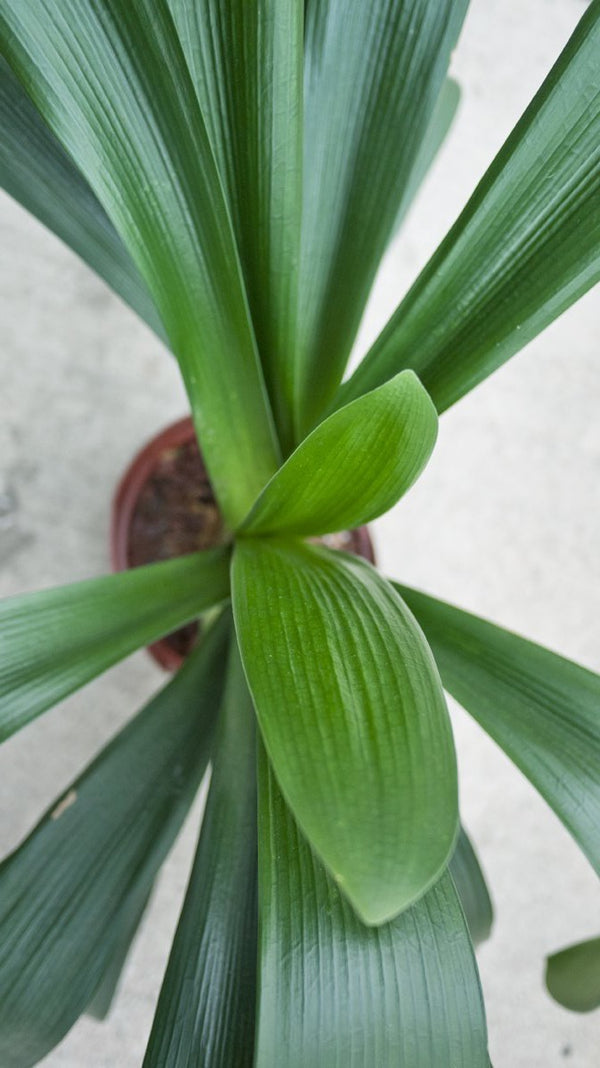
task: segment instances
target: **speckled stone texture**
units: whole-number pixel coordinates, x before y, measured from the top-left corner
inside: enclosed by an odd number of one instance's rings
[[[376,530],[380,559],[387,572],[487,616],[600,670],[600,511],[598,495],[600,476],[600,299],[592,293],[518,357],[444,416],[436,455],[415,490]],[[2,381],[0,392],[0,592],[4,595],[84,578],[107,570],[108,503],[116,481],[135,450],[158,429],[187,411],[176,367],[158,343],[82,264],[6,198],[0,199],[0,322]],[[600,1013],[579,1018],[556,1007],[542,990],[542,969],[545,952],[600,931],[600,893],[596,877],[560,825],[518,772],[460,709],[455,717],[462,777],[462,810],[493,887],[498,916],[493,938],[479,953],[488,1010],[494,1068],[599,1068]],[[583,0],[474,0],[452,67],[465,95],[457,124],[404,229],[385,261],[357,349],[363,351],[456,215],[562,47],[586,6]],[[12,848],[62,787],[162,681],[161,672],[140,652],[8,742],[0,752],[0,850]],[[45,1062],[46,1068],[136,1068],[140,1065],[197,833],[198,805],[164,870],[146,922],[129,961],[118,1002],[106,1025],[84,1019]]]

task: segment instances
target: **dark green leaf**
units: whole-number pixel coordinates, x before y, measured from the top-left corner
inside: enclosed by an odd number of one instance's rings
[[[299,832],[263,756],[259,793],[260,990],[256,1068],[453,1068],[487,1068],[485,1016],[477,970],[466,926],[451,878],[447,874],[412,908],[383,927],[371,928],[362,925]]]
[[[303,0],[204,1],[169,0],[192,74],[233,219],[258,346],[274,410],[284,443],[291,447],[294,398],[294,363],[302,191],[302,116]]]
[[[179,361],[192,404],[198,435],[212,481],[229,522],[239,522],[277,466],[278,454],[231,223],[211,146],[179,40],[166,3],[147,0],[50,0],[3,0],[0,16],[0,48],[52,130],[86,178],[130,252],[160,312],[171,346]]]
[[[488,888],[476,854],[469,838],[463,828],[461,828],[454,854],[449,864],[449,868],[463,908],[473,943],[477,945],[489,938],[493,923],[493,907]]]
[[[91,1001],[86,1008],[86,1014],[100,1021],[106,1019],[112,1007],[119,985],[125,965],[151,897],[152,891],[148,893],[145,879],[140,881],[140,885],[135,885],[113,922],[113,929],[111,933],[113,945],[112,955],[105,968],[104,973]]]
[[[397,587],[423,628],[430,643],[446,689],[485,729],[536,787],[575,838],[598,873],[600,869],[600,677],[543,648],[479,618],[416,591]]]
[[[343,0],[307,0],[306,11],[304,209],[300,275],[299,354],[299,384],[304,429],[314,424],[340,381],[377,270],[393,229],[444,79],[450,56],[467,8],[468,0],[379,0],[349,4]]]
[[[10,598],[0,602],[0,740],[7,738],[41,713],[132,652],[197,617],[206,609],[229,598],[228,552],[220,549],[191,555],[158,564],[50,590]]]
[[[459,84],[453,78],[447,78],[443,85],[412,171],[395,224],[394,234],[399,230],[419,190],[438,154],[451,128],[460,103],[461,93]]]
[[[600,937],[570,947],[549,957],[547,965],[546,980],[549,992],[564,1007],[575,1012],[585,1013],[600,1008]]]
[[[282,533],[300,535],[317,535],[352,528],[368,522],[388,510],[415,482],[429,459],[437,436],[437,416],[430,398],[411,371],[398,376],[382,387],[332,415],[306,438],[268,484],[240,529],[251,534]]]
[[[459,219],[425,269],[352,379],[338,394],[337,404],[342,404],[382,383],[405,367],[414,368],[442,412],[500,366],[600,279],[600,0],[593,1],[560,58],[473,195]]]
[[[255,719],[237,650],[233,642],[223,708],[216,743],[210,789],[198,850],[163,985],[143,1068],[250,1068],[253,1064],[256,997],[257,916],[256,770]]]
[[[370,565],[354,557],[301,543],[241,538],[234,553],[232,575],[234,615],[242,657],[265,743],[282,791],[301,827],[365,922],[382,923],[408,906],[435,881],[451,855],[457,828],[457,791],[455,756],[449,717],[434,661],[420,631],[401,599]]]
[[[227,627],[220,622],[169,685],[108,746],[41,821],[24,843],[0,867],[0,1062],[3,1068],[29,1068],[58,1043],[89,1003],[113,958],[122,932],[123,910],[128,908],[134,894],[140,902],[149,894],[154,878],[181,825],[207,765],[222,685]]]
[[[46,125],[6,63],[0,55],[0,186],[67,244],[118,293],[158,335],[165,337],[162,324],[147,289],[126,249],[96,197],[65,151]]]

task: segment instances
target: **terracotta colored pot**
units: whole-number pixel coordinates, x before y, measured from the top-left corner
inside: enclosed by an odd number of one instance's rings
[[[187,417],[166,428],[146,444],[134,458],[122,477],[115,493],[112,504],[110,535],[110,545],[112,568],[116,571],[126,570],[135,565],[132,544],[132,528],[141,496],[165,456],[195,442],[195,430],[191,419]],[[156,662],[166,670],[175,672],[181,665],[186,656],[181,651],[182,644],[193,643],[197,627],[195,623],[186,628],[164,638],[150,646],[148,650]],[[374,564],[375,558],[372,541],[367,526],[329,536],[322,539],[325,544],[360,555]],[[204,466],[199,458],[201,474],[206,478]]]
[[[132,565],[131,529],[135,511],[142,491],[155,471],[160,459],[169,451],[195,441],[195,432],[191,418],[186,417],[169,426],[149,441],[135,456],[119,482],[112,503],[110,534],[110,545],[112,568],[116,571],[129,569]],[[169,635],[148,647],[149,653],[157,663],[167,671],[176,671],[182,664],[184,657],[173,645],[172,635]]]

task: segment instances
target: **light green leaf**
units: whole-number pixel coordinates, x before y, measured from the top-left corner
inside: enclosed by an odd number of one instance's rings
[[[461,90],[459,85],[453,78],[447,78],[443,85],[412,171],[394,227],[394,236],[401,227],[409,210],[449,133],[457,113],[461,98]]]
[[[115,290],[159,336],[164,337],[164,329],[148,291],[131,258],[99,202],[67,154],[46,125],[6,63],[0,55],[0,186],[68,245]]]
[[[419,592],[397,586],[422,627],[430,643],[446,690],[474,717],[526,775],[566,826],[600,875],[600,677],[554,653],[490,623]]]
[[[449,59],[468,6],[468,0],[373,0],[369,3],[348,3],[344,0],[306,0],[304,209],[300,272],[299,350],[300,422],[302,431],[315,425],[341,379],[379,263],[388,244],[446,73]]]
[[[229,597],[228,552],[219,549],[182,557],[158,564],[50,590],[10,598],[0,602],[0,741],[6,738],[62,699],[132,652],[196,618],[206,609]]]
[[[546,980],[549,992],[564,1007],[574,1012],[585,1013],[600,1008],[600,937],[570,947],[549,957],[547,965]]]
[[[452,881],[447,873],[417,904],[390,923],[374,929],[362,925],[299,832],[263,756],[259,792],[259,819],[260,983],[256,1068],[440,1068],[488,1068],[485,1016],[477,970],[467,929]]]
[[[227,629],[221,622],[203,642],[170,684],[126,727],[73,784],[16,851],[0,867],[0,1062],[4,1068],[29,1068],[58,1043],[88,1005],[114,955],[122,929],[123,910],[130,903],[132,892],[147,898],[154,879],[184,819],[207,765],[222,685]]]
[[[169,0],[190,69],[227,197],[237,239],[258,346],[276,419],[286,448],[291,448],[294,392],[294,362],[302,192],[303,0],[204,1]]]
[[[197,854],[162,988],[143,1068],[189,1068],[194,1065],[211,1068],[253,1068],[256,997],[257,914],[256,769],[255,723],[254,712],[234,641],[231,648],[227,684],[216,743],[210,789]]]
[[[0,16],[0,48],[53,131],[93,189],[132,256],[160,312],[171,346],[179,361],[193,409],[196,428],[211,479],[229,522],[239,522],[277,466],[278,452],[251,323],[233,231],[215,161],[181,46],[166,4],[140,0],[41,0],[34,4],[3,0]]]
[[[340,405],[384,382],[406,366],[415,369],[441,412],[498,368],[600,279],[600,0],[593,0],[561,57],[479,185],[466,208],[348,384],[340,390],[336,403]]]
[[[476,946],[489,938],[494,918],[493,907],[488,888],[476,854],[466,831],[461,827],[454,854],[450,862],[449,868],[464,911],[472,941]]]
[[[411,487],[423,470],[432,452],[437,435],[436,411],[428,395],[413,372],[404,372],[382,387],[332,415],[309,435],[267,485],[241,528],[242,532],[251,534],[288,533],[299,535],[318,535],[359,526],[384,513]]]
[[[300,826],[362,918],[369,923],[382,923],[407,907],[435,881],[452,853],[457,829],[457,790],[455,757],[451,727],[437,671],[427,644],[401,599],[372,567],[359,559],[314,546],[274,539],[239,540],[232,563],[232,590],[235,622],[243,661],[265,743],[282,791]]]

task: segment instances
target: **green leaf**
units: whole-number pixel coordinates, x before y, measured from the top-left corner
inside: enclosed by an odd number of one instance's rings
[[[161,992],[143,1068],[188,1068],[194,1064],[207,1068],[253,1068],[256,991],[257,921],[256,757],[254,712],[234,641],[231,650],[226,691],[216,743],[210,790],[197,854]]]
[[[134,892],[147,897],[155,877],[180,828],[207,765],[222,685],[227,627],[220,623],[162,692],[121,732],[65,793],[61,801],[50,810],[25,841],[0,867],[0,1062],[4,1068],[29,1068],[58,1043],[89,1003],[114,955],[121,933],[122,915]]]
[[[259,821],[260,983],[256,1068],[400,1068],[487,1068],[485,1016],[477,970],[465,922],[452,881],[447,873],[416,905],[389,924],[374,929],[361,924],[300,833],[263,758],[259,784]]]
[[[422,627],[430,643],[446,690],[474,717],[525,774],[557,814],[600,875],[600,677],[564,658],[490,623],[419,592],[397,586]]]
[[[457,829],[457,783],[452,731],[437,671],[427,644],[401,599],[371,566],[357,558],[298,542],[239,540],[232,564],[232,590],[235,622],[244,665],[265,743],[282,791],[302,829],[362,918],[369,923],[382,923],[407,907],[434,882],[450,857]]]
[[[412,372],[404,372],[382,387],[332,415],[306,438],[267,485],[241,528],[242,532],[254,534],[289,533],[300,535],[317,535],[352,528],[368,522],[389,509],[416,481],[431,455],[437,435],[436,411],[428,395]]]
[[[278,465],[278,451],[252,329],[234,235],[211,146],[179,39],[166,4],[140,0],[41,0],[33,4],[4,0],[0,15],[0,48],[46,121],[91,186],[131,254],[159,310],[173,350],[179,361],[192,405],[197,432],[212,481],[229,522],[240,521]]]
[[[113,947],[112,954],[105,968],[104,973],[91,1001],[86,1008],[86,1014],[100,1021],[106,1019],[112,1007],[126,962],[150,900],[152,890],[148,893],[145,879],[141,879],[126,899],[113,923],[112,937]]]
[[[115,290],[159,336],[165,338],[162,324],[149,293],[132,260],[99,202],[67,154],[50,131],[5,61],[0,57],[0,186],[70,247]]]
[[[434,400],[439,412],[447,408],[505,362],[600,279],[600,70],[597,59],[600,48],[600,0],[594,0],[555,66],[488,171],[450,233],[430,261],[351,380],[338,392],[338,406],[379,385],[405,367],[414,368]]]
[[[373,0],[369,3],[348,4],[345,0],[306,0],[304,209],[300,268],[299,373],[301,430],[314,425],[339,383],[379,264],[390,238],[446,73],[449,59],[468,6],[468,0]]]
[[[548,958],[546,977],[548,989],[553,998],[566,1008],[574,1012],[585,1013],[600,1008],[600,937],[570,947]]]
[[[461,90],[459,85],[453,78],[447,78],[443,85],[411,174],[394,227],[394,236],[401,227],[412,204],[448,135],[457,113],[461,98]]]
[[[490,936],[494,918],[493,907],[488,888],[474,848],[465,830],[461,827],[454,854],[449,864],[449,868],[464,911],[472,941],[477,945],[487,940]]]
[[[255,0],[251,3],[240,2],[169,0],[189,66],[225,190],[239,249],[256,337],[274,412],[285,446],[291,447],[294,398],[294,363],[302,193],[303,0]]]
[[[62,699],[132,652],[197,617],[206,609],[229,598],[228,552],[218,549],[42,592],[13,597],[0,602],[0,741],[6,738]]]

